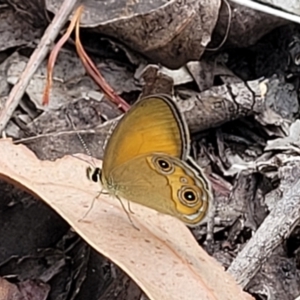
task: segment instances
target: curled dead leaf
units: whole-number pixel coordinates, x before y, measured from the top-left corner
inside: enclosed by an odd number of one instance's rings
[[[128,1],[106,1],[104,6],[102,1],[85,0],[80,3],[84,5],[83,15],[81,19],[81,27],[93,27],[97,32],[113,37],[124,43],[134,50],[138,51],[155,62],[160,63],[170,68],[177,68],[183,66],[187,61],[194,60],[198,60],[201,56],[211,39],[211,35],[217,21],[219,8],[222,1],[218,0],[207,1],[205,0],[189,0],[183,1],[179,0],[141,1],[132,2]],[[62,0],[47,0],[47,9],[54,13],[56,13],[61,4]]]

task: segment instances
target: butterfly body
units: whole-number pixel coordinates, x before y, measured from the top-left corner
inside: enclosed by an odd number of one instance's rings
[[[189,137],[186,125],[174,102],[168,96],[152,96],[139,101],[127,112],[117,125],[106,146],[100,180],[103,186],[110,194],[151,208],[159,212],[175,216],[190,226],[194,226],[200,223],[206,214],[211,196],[209,184],[200,168],[191,165],[192,160],[188,157],[189,145]]]

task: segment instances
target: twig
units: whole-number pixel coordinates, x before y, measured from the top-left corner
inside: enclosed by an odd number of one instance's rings
[[[43,105],[48,105],[49,101],[49,96],[52,85],[52,78],[53,70],[57,56],[60,50],[65,43],[69,38],[75,27],[75,43],[77,52],[87,72],[98,85],[103,92],[111,101],[115,103],[125,112],[130,108],[130,105],[111,88],[87,54],[84,49],[81,43],[80,38],[80,19],[84,8],[83,5],[80,5],[75,12],[72,18],[69,26],[66,32],[57,43],[54,47],[49,57],[47,69],[47,78],[43,96]]]
[[[65,43],[66,43],[70,36],[74,28],[77,21],[80,16],[83,9],[83,5],[80,5],[77,9],[74,15],[71,20],[69,25],[65,33],[60,39],[54,47],[51,52],[48,59],[47,72],[47,76],[46,83],[43,96],[43,100],[42,104],[44,105],[48,105],[49,103],[49,99],[50,91],[52,87],[53,79],[52,80],[54,66],[58,55],[60,50]]]
[[[65,0],[62,5],[60,9],[57,13],[45,32],[39,44],[31,56],[27,64],[18,81],[12,89],[6,102],[0,114],[0,134],[6,126],[24,93],[33,75],[36,71],[41,63],[45,58],[56,37],[57,37],[61,29],[67,21],[69,16],[73,10],[78,0]]]
[[[278,189],[281,197],[276,203],[275,207],[265,219],[254,235],[234,260],[228,270],[234,277],[239,284],[244,288],[250,281],[275,248],[285,239],[286,239],[299,221],[300,215],[300,159],[293,158],[293,161],[288,162],[285,166],[280,169],[281,184]]]
[[[77,22],[76,25],[75,31],[76,41],[75,43],[77,52],[82,62],[88,73],[92,78],[98,85],[106,96],[120,108],[125,112],[129,110],[130,106],[123,98],[116,93],[113,89],[106,81],[104,77],[103,77],[85,51],[81,43],[80,38],[79,26],[79,22]]]
[[[263,4],[250,0],[230,0],[230,1],[238,4],[244,6],[248,7],[252,9],[256,10],[278,17],[288,20],[293,22],[300,23],[300,16],[278,9],[269,6],[265,4]]]

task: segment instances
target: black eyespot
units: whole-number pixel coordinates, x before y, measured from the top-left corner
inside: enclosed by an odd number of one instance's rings
[[[160,159],[158,161],[159,166],[163,169],[165,170],[169,170],[170,169],[170,165],[166,160]]]
[[[194,191],[185,191],[183,195],[186,201],[194,201],[196,199],[196,195],[195,195]]]
[[[199,203],[200,198],[201,198],[198,191],[192,186],[183,186],[178,192],[178,197],[180,201],[184,204],[188,206],[194,206],[194,205]]]
[[[161,173],[169,174],[173,172],[174,168],[173,163],[166,159],[167,158],[159,157],[154,157],[153,160],[154,165],[155,165],[157,170],[163,172]]]

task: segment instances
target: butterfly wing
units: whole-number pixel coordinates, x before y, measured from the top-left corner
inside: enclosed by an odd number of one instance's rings
[[[169,96],[161,95],[144,98],[134,104],[119,122],[113,132],[106,146],[103,162],[102,176],[106,178],[113,169],[132,159],[137,156],[148,153],[155,152],[162,152],[182,159],[186,159],[189,149],[189,134],[184,120],[176,105]]]
[[[186,163],[178,158],[159,153],[155,153],[150,155],[142,155],[126,162],[111,172],[107,185],[111,188],[110,192],[116,195],[151,208],[162,213],[172,215],[178,218],[188,225],[193,226],[200,224],[206,215],[211,197],[210,187],[204,175],[200,169],[197,172]]]

